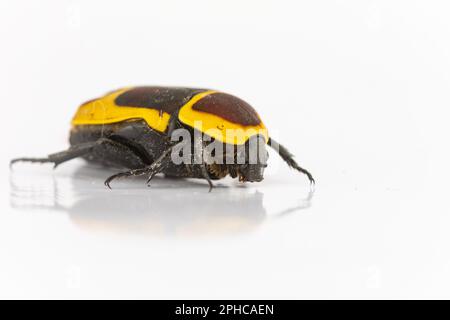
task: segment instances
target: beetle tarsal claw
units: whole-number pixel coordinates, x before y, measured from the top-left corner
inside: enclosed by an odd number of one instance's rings
[[[110,189],[112,189],[110,185],[110,182],[108,178],[106,181],[105,179],[104,185]]]
[[[153,178],[156,174],[157,173],[151,173],[148,178],[146,182],[147,186],[149,187],[151,186],[150,183]]]
[[[112,189],[110,185],[111,181],[121,177],[133,175],[132,171],[128,171],[130,172],[124,172],[118,173],[107,178],[104,183],[109,189]]]
[[[104,183],[106,187],[109,187],[107,188],[112,189],[110,185],[111,181],[119,177],[120,175],[118,174],[116,175],[110,176],[110,177],[106,179]]]
[[[310,181],[310,192],[313,193],[315,192],[315,180],[313,179],[311,180]]]

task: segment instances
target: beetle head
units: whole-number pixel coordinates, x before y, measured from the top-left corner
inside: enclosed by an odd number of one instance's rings
[[[237,158],[245,159],[245,163],[241,164],[236,164],[236,173],[239,178],[239,181],[246,182],[259,182],[263,180],[264,171],[267,166],[268,154],[266,147],[266,143],[265,138],[259,135],[251,137],[246,143],[244,148],[242,148],[238,151]]]

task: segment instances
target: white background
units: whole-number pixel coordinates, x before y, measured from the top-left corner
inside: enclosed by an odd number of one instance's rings
[[[215,1],[0,1],[0,96],[2,115],[1,129],[0,230],[0,298],[450,298],[449,195],[450,17],[449,1],[245,1],[239,0]],[[142,179],[116,182],[111,192],[103,186],[103,180],[114,171],[88,166],[78,159],[53,171],[50,166],[20,165],[9,171],[8,160],[18,156],[41,156],[66,148],[71,117],[80,103],[111,90],[128,85],[175,85],[214,88],[237,95],[254,105],[272,134],[293,152],[301,165],[311,170],[317,181],[316,193],[309,202],[307,178],[288,169],[271,153],[269,172],[263,182],[244,186],[227,179],[209,195],[204,182],[156,179],[149,189]]]

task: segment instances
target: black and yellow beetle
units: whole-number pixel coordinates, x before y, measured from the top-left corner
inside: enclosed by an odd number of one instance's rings
[[[173,177],[206,179],[212,189],[212,180],[221,179],[228,175],[241,181],[258,182],[262,180],[268,157],[265,145],[271,146],[289,166],[307,175],[312,185],[314,180],[311,174],[297,164],[287,149],[269,137],[267,130],[256,111],[247,103],[240,99],[231,95],[213,90],[176,87],[143,86],[119,89],[106,94],[102,97],[88,101],[80,106],[72,121],[72,128],[70,132],[70,149],[52,154],[45,158],[15,158],[11,163],[22,161],[44,163],[51,162],[56,166],[66,161],[79,157],[105,165],[129,169],[108,178],[104,183],[109,187],[112,180],[119,177],[147,175],[150,181],[156,173],[161,173]],[[181,143],[173,140],[174,133],[181,129],[189,133],[192,138],[188,143],[188,149],[179,149]],[[180,163],[173,161],[173,154],[185,156],[192,161],[184,161]],[[207,142],[214,143],[222,148],[209,149],[209,158],[205,155],[208,148]],[[251,157],[252,151],[256,150],[256,157]],[[229,134],[230,130],[240,134]]]

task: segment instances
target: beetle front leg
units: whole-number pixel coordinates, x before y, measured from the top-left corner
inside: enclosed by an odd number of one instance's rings
[[[107,187],[111,189],[110,185],[111,181],[117,178],[133,176],[137,176],[148,175],[147,185],[157,173],[159,173],[170,164],[171,158],[171,152],[174,146],[171,146],[165,150],[152,164],[148,166],[143,168],[137,169],[121,172],[111,176],[104,182]]]
[[[271,138],[269,138],[268,145],[277,152],[280,156],[288,165],[290,167],[306,175],[307,175],[308,178],[312,186],[315,185],[315,181],[311,174],[305,169],[299,166],[295,160],[293,159],[293,155],[282,145],[278,143],[278,142]]]

